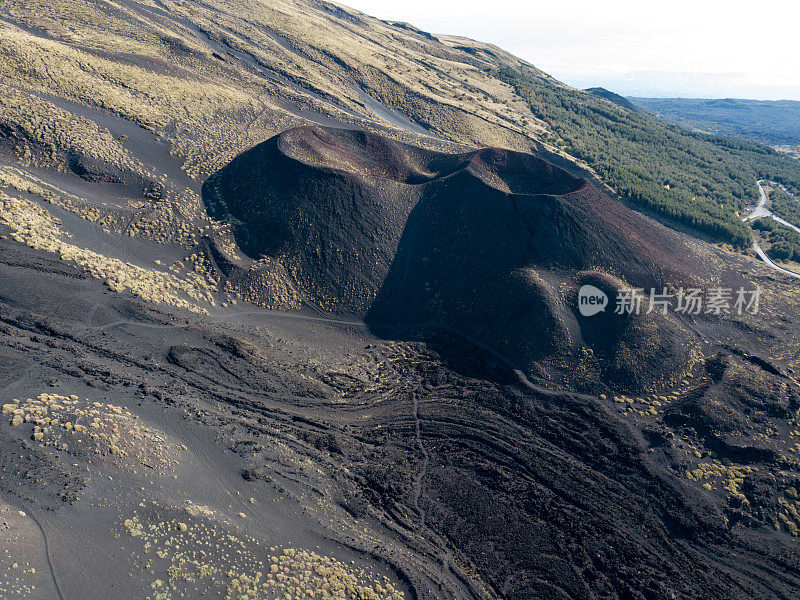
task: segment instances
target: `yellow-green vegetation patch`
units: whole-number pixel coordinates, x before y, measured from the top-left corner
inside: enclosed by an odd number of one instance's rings
[[[12,25],[0,23],[0,46],[4,59],[0,64],[0,74],[5,80],[30,89],[80,101],[92,106],[99,106],[151,129],[165,127],[177,116],[194,123],[196,115],[209,115],[220,109],[230,108],[240,103],[247,104],[248,98],[244,93],[229,87],[210,82],[200,85],[196,82],[161,74],[144,68],[115,61],[82,51],[61,42],[38,37]]]
[[[61,40],[71,38],[66,31],[52,39],[39,37],[0,19],[0,53],[5,58],[0,63],[0,80],[33,93],[46,94],[106,110],[152,131],[168,132],[173,153],[185,158],[185,171],[195,179],[208,174],[257,141],[251,140],[249,130],[261,116],[267,117],[263,126],[277,127],[282,111],[276,107],[266,116],[266,104],[257,98],[258,92],[239,75],[217,73],[214,66],[221,64],[211,57],[209,48],[194,47],[182,60],[186,63],[175,73],[162,69],[164,52],[144,41],[157,26],[146,22],[136,23],[143,36],[121,38],[110,35],[101,42],[92,41],[91,47],[125,55],[92,52]],[[192,36],[161,31],[160,40],[172,39],[183,47]],[[122,47],[113,47],[114,40],[126,39]],[[89,141],[102,141],[93,133]],[[141,16],[130,14],[131,19],[141,21]],[[94,10],[97,6],[87,5],[86,11]]]
[[[635,413],[645,417],[655,417],[663,414],[664,410],[691,391],[701,385],[704,381],[704,377],[695,377],[691,370],[687,370],[684,374],[669,386],[664,385],[662,390],[655,386],[646,395],[631,396],[623,394],[613,395],[613,401],[625,407],[627,412]]]
[[[709,490],[715,489],[719,485],[731,495],[746,504],[750,503],[740,490],[746,476],[758,470],[756,467],[727,465],[714,458],[711,462],[700,463],[693,469],[686,472],[687,477],[693,481],[702,482],[704,487]]]
[[[7,568],[0,567],[0,597],[6,600],[17,599],[26,599],[31,597],[36,590],[36,586],[31,583],[31,579],[36,573],[36,569],[28,563],[21,564],[17,561],[13,561]],[[8,550],[4,550],[4,554],[8,555]]]
[[[0,167],[0,188],[8,188],[38,196],[43,201],[68,211],[88,221],[96,224],[107,233],[135,237],[143,237],[162,244],[178,243],[188,248],[196,244],[198,233],[190,222],[202,213],[200,196],[188,187],[175,194],[168,181],[162,181],[165,187],[162,199],[131,199],[123,206],[124,212],[117,206],[110,206],[106,203],[97,204],[57,187],[22,169],[8,165]]]
[[[143,423],[124,406],[83,399],[74,394],[67,396],[51,393],[42,393],[34,398],[17,399],[2,406],[2,413],[12,427],[28,426],[32,428],[31,437],[36,443],[78,456],[90,458],[99,457],[112,460],[121,464],[142,463],[163,473],[171,473],[176,464],[175,455],[179,447],[164,435]]]
[[[69,155],[82,155],[113,164],[120,168],[143,174],[144,170],[140,162],[133,159],[108,130],[102,128],[89,119],[74,115],[40,98],[7,86],[0,85],[0,125],[11,131],[16,140],[15,153],[24,165],[46,166],[64,170]]]
[[[147,301],[171,305],[195,312],[208,312],[200,303],[215,304],[214,294],[217,289],[199,276],[181,278],[170,273],[142,267],[114,258],[110,258],[60,239],[68,235],[60,229],[58,221],[46,211],[31,201],[13,198],[0,191],[0,222],[9,226],[12,230],[11,238],[30,247],[59,255],[62,260],[74,262],[87,270],[93,277],[103,280],[112,291],[119,292],[127,291]]]
[[[288,548],[266,547],[252,537],[233,535],[210,520],[200,518],[208,515],[209,511],[193,511],[172,520],[156,521],[135,514],[122,523],[123,532],[141,543],[141,554],[133,555],[136,566],[155,577],[150,586],[148,600],[171,600],[192,595],[205,595],[233,600],[273,600],[290,598],[294,600],[404,600],[404,594],[387,578],[311,550]]]
[[[121,51],[141,51],[146,48],[158,49],[160,40],[153,28],[139,27],[123,18],[126,12],[116,3],[97,0],[10,0],[4,3],[11,15],[25,24],[42,29],[52,35],[84,45]]]
[[[778,513],[778,518],[779,522],[775,522],[777,527],[781,526],[793,536],[800,536],[800,494],[795,486],[790,486],[784,490],[783,495],[778,498],[778,502],[781,508]]]
[[[117,212],[88,202],[84,199],[60,189],[21,169],[9,166],[0,166],[0,188],[8,188],[37,196],[47,203],[57,206],[75,214],[85,220],[95,223],[108,233],[121,233],[120,216]]]
[[[128,224],[123,233],[131,237],[143,237],[162,244],[177,243],[187,246],[195,242],[196,238],[196,233],[189,221],[191,217],[187,214],[189,207],[196,207],[199,197],[189,189],[184,189],[173,202],[168,199],[147,203],[143,203],[137,206],[145,206],[151,209],[137,212],[134,217]]]

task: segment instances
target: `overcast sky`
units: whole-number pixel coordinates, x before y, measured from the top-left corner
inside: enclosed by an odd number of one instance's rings
[[[753,2],[706,0],[674,0],[667,2],[616,0],[559,0],[518,2],[513,0],[348,0],[343,3],[382,19],[407,21],[429,32],[462,35],[495,44],[523,58],[570,85],[581,87],[602,86],[625,95],[703,97],[730,97],[764,99],[800,99],[800,3],[795,0],[761,0]]]

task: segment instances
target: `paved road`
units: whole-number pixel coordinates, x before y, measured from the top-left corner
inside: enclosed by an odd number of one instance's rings
[[[747,216],[743,218],[745,222],[763,217],[771,217],[772,213],[766,208],[767,196],[762,186],[762,181],[757,181],[760,194],[760,198],[757,207]]]
[[[758,218],[766,217],[771,218],[779,223],[789,227],[800,233],[800,228],[778,217],[766,208],[767,196],[762,186],[763,181],[757,181],[760,194],[759,202],[756,208],[747,216],[741,219],[746,222]],[[757,254],[767,265],[776,270],[792,277],[800,279],[800,273],[789,270],[779,266],[769,258],[757,242],[754,242],[753,247]]]
[[[795,278],[800,279],[800,274],[781,267],[774,263],[766,254],[756,241],[754,243],[753,248],[761,259],[769,266],[776,270]]]
[[[771,218],[777,222],[794,230],[800,233],[800,228],[793,224],[779,217],[766,208],[767,196],[762,186],[762,182],[758,180],[757,184],[759,188],[760,196],[759,202],[755,209],[748,215],[742,219],[745,222],[759,218]],[[794,197],[791,193],[788,192],[784,187],[779,185],[779,187]]]

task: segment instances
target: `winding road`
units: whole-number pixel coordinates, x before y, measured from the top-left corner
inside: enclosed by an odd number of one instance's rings
[[[762,181],[756,181],[759,189],[760,195],[759,201],[755,209],[747,216],[742,219],[745,222],[759,218],[773,216],[771,212],[766,208],[767,196],[765,191],[762,186]]]
[[[748,215],[741,219],[746,222],[759,218],[771,218],[777,222],[794,230],[800,233],[800,228],[774,215],[770,210],[766,208],[767,196],[765,191],[762,185],[763,181],[756,181],[760,194],[759,202],[755,209]],[[759,257],[770,267],[782,273],[798,279],[800,279],[800,273],[789,270],[779,266],[771,260],[760,246],[758,242],[754,241],[753,248]]]
[[[754,242],[753,247],[756,252],[761,259],[769,266],[774,269],[790,276],[796,278],[800,279],[800,273],[797,273],[779,266],[772,261],[766,254],[756,241]]]

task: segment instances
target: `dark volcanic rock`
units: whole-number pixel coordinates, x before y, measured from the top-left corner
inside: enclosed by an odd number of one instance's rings
[[[610,314],[591,323],[574,312],[576,288],[586,282],[607,283],[612,301],[621,287],[660,288],[670,282],[689,280],[698,274],[693,254],[680,237],[607,197],[587,182],[533,155],[493,148],[461,154],[445,154],[417,148],[365,132],[317,127],[300,127],[281,134],[244,153],[206,182],[203,195],[213,217],[232,221],[240,246],[254,258],[267,256],[282,262],[307,300],[323,308],[364,316],[377,332],[393,337],[424,328],[450,329],[491,347],[519,368],[530,371],[538,360],[569,355],[584,344],[596,350],[601,372],[628,387],[641,387],[649,379],[675,371],[686,359],[681,327],[655,317],[646,321]]]

